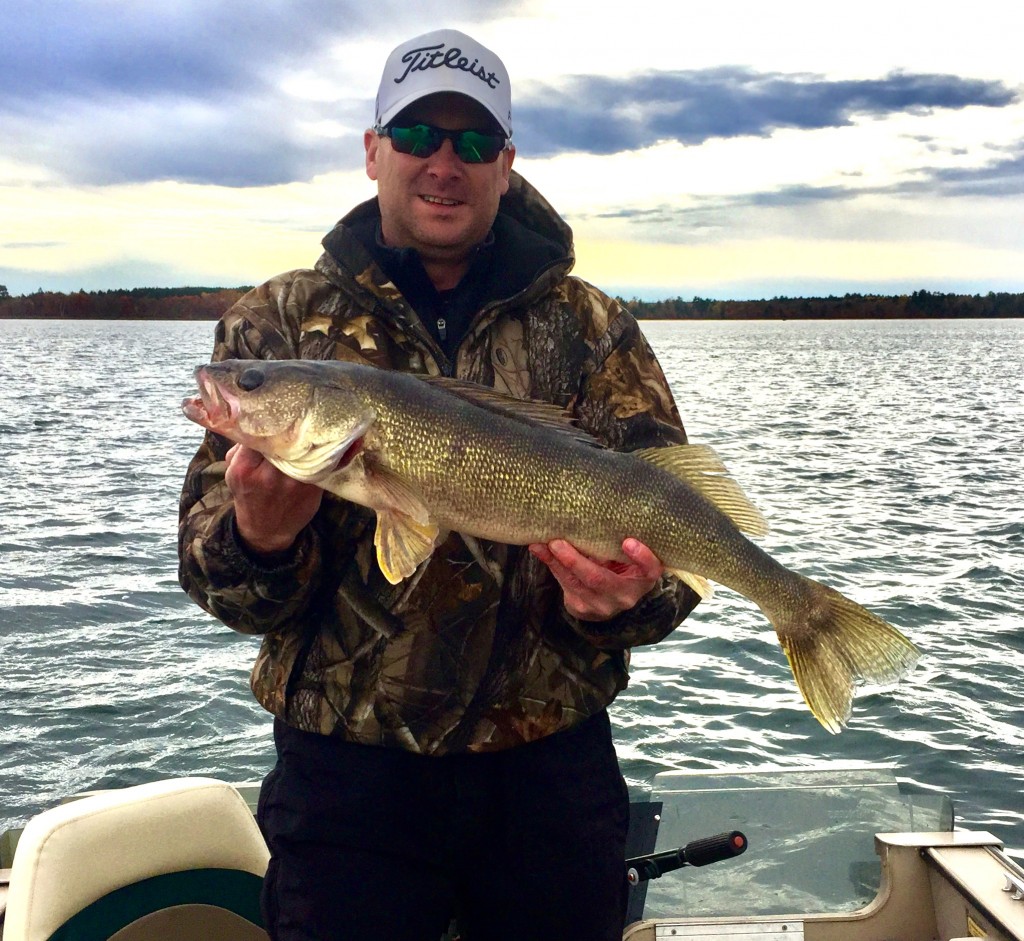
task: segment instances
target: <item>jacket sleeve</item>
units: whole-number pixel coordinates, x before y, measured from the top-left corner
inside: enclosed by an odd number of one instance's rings
[[[323,554],[321,530],[326,532],[326,515],[339,516],[339,507],[322,506],[316,519],[302,532],[291,549],[270,559],[252,557],[243,547],[237,535],[232,497],[224,481],[226,451],[232,442],[208,432],[188,467],[179,505],[179,581],[184,590],[200,606],[232,628],[248,635],[288,629],[299,622],[319,588]],[[278,277],[248,293],[228,310],[217,326],[212,360],[293,358],[304,355],[300,342],[303,311],[311,309],[316,299],[318,280],[314,273],[300,271]]]
[[[660,365],[632,315],[617,302],[584,283],[573,279],[578,293],[573,301],[582,305],[591,320],[592,352],[591,367],[585,374],[574,408],[581,425],[613,449],[624,451],[686,443],[687,438],[672,394]],[[698,594],[667,572],[655,587],[631,609],[603,622],[582,621],[566,614],[572,627],[600,649],[620,649],[659,642],[676,628],[700,600]]]

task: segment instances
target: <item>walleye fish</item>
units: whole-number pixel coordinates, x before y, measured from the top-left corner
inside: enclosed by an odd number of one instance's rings
[[[517,546],[563,538],[594,558],[623,560],[621,542],[631,535],[649,546],[665,566],[707,597],[710,580],[728,586],[755,602],[774,626],[806,704],[825,728],[837,733],[849,718],[854,688],[859,682],[892,682],[912,667],[920,651],[893,626],[834,590],[785,568],[742,534],[764,535],[766,523],[708,446],[684,445],[622,453],[603,448],[555,406],[515,400],[476,384],[404,374],[349,362],[232,360],[201,366],[195,371],[200,394],[181,403],[185,415],[205,428],[256,450],[286,474],[376,511],[375,545],[380,569],[393,585],[410,576],[430,554],[444,530]]]

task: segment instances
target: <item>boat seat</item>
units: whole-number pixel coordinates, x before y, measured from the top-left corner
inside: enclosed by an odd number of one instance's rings
[[[19,841],[11,870],[2,941],[210,941],[267,941],[259,911],[259,892],[270,856],[250,810],[236,790],[224,782],[201,778],[185,778],[96,793],[40,813],[28,823]]]

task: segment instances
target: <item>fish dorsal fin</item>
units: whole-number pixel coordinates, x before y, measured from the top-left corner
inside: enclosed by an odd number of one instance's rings
[[[435,377],[419,376],[421,380],[458,397],[477,407],[526,425],[545,428],[566,434],[583,443],[597,447],[603,447],[602,443],[576,424],[576,420],[569,411],[556,405],[531,399],[519,399],[480,384],[446,377]]]
[[[642,449],[632,452],[636,456],[665,471],[672,474],[701,494],[732,520],[741,531],[758,536],[764,536],[768,531],[768,524],[763,516],[745,495],[737,482],[729,476],[723,463],[717,453],[709,445],[686,445]]]

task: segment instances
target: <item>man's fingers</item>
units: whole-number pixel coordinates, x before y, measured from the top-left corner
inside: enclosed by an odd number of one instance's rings
[[[262,454],[256,450],[240,444],[235,444],[230,448],[225,457],[229,469],[234,471],[235,475],[250,473],[258,468],[265,460]]]
[[[594,561],[581,553],[569,543],[563,540],[554,540],[549,547],[555,558],[565,571],[580,584],[594,591],[598,591],[608,582],[607,571]]]
[[[630,538],[624,541],[622,551],[629,561],[599,561],[582,554],[576,547],[564,540],[554,540],[547,544],[534,544],[529,547],[532,554],[545,564],[563,589],[563,601],[568,611],[583,619],[604,620],[632,607],[656,584],[663,571],[662,563],[649,548],[638,540]]]
[[[623,552],[642,572],[646,578],[658,578],[662,574],[663,564],[650,548],[635,538],[628,538],[622,543]]]
[[[548,567],[554,577],[565,590],[570,590],[579,584],[578,579],[563,565],[546,544],[534,544],[529,547],[530,552]]]

